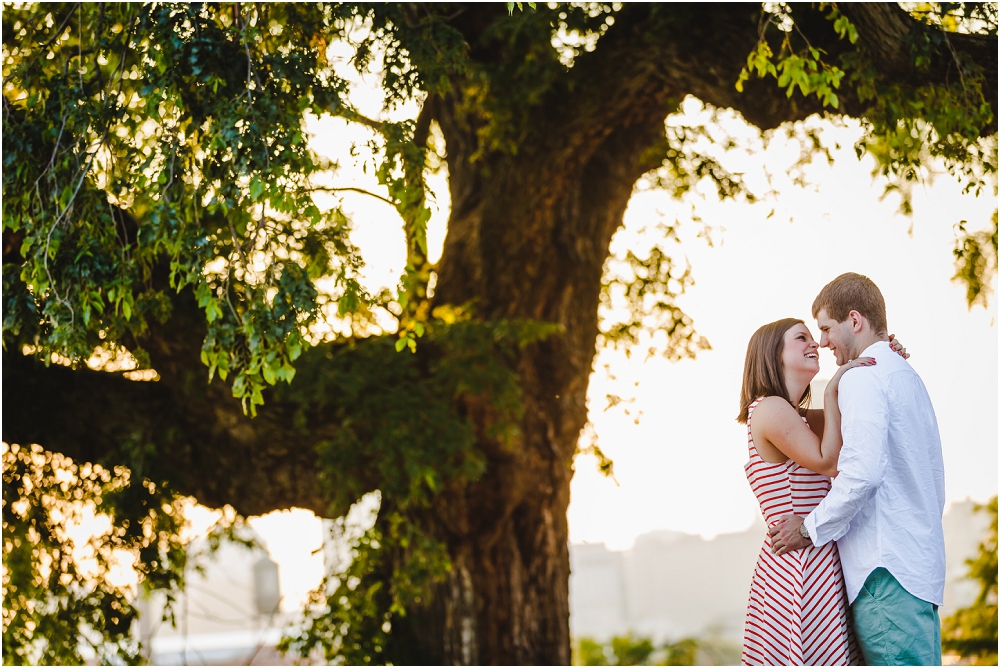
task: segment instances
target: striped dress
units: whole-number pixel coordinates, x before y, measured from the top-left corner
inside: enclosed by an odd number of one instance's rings
[[[850,627],[846,594],[839,555],[834,541],[819,547],[812,546],[780,556],[772,554],[770,536],[766,535],[752,579],[745,625],[742,659],[742,665],[860,665],[860,657]],[[802,467],[790,460],[780,463],[765,463],[755,448],[750,429],[750,419],[759,399],[750,405],[747,422],[750,459],[745,468],[749,483],[760,504],[767,526],[773,526],[781,515],[791,514],[806,516],[825,497],[831,486],[829,478]]]

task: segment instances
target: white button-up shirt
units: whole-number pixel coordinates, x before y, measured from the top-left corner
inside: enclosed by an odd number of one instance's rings
[[[837,540],[850,604],[854,602],[870,572],[884,566],[911,595],[940,606],[944,603],[945,557],[942,518],[945,497],[943,457],[936,417],[928,394],[916,371],[885,342],[876,342],[860,355],[876,358],[876,366],[849,370],[840,380],[839,397],[844,442],[838,463],[838,474],[828,495],[803,522],[816,546]]]

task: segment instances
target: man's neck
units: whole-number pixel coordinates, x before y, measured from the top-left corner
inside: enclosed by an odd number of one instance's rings
[[[854,341],[854,350],[852,356],[852,360],[860,357],[864,350],[873,344],[880,341],[888,341],[888,335],[877,335],[870,332],[866,332],[859,335]]]

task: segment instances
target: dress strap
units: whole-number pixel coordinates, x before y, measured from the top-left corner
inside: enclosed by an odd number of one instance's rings
[[[755,457],[761,457],[757,453],[757,448],[753,442],[753,433],[750,429],[750,420],[753,416],[753,409],[757,407],[757,406],[764,397],[757,397],[747,408],[747,450],[749,451],[751,461]]]
[[[759,457],[753,440],[751,428],[751,421],[753,410],[765,397],[757,397],[748,407],[747,420],[746,424],[747,428],[748,448],[751,459],[755,457]]]

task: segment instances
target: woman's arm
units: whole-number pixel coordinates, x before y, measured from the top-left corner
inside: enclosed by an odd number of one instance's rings
[[[860,358],[840,367],[827,386],[824,397],[823,426],[822,439],[806,425],[797,411],[786,401],[778,397],[767,397],[754,409],[753,424],[759,454],[767,461],[781,461],[780,455],[791,459],[805,468],[832,477],[837,474],[837,462],[843,441],[840,429],[840,413],[838,405],[838,389],[840,379],[846,371],[857,366],[869,366],[875,363],[873,358]]]
[[[829,469],[836,469],[836,457],[829,461],[824,460],[821,439],[806,424],[798,412],[788,401],[776,396],[766,398],[757,405],[752,416],[752,428],[755,445],[761,457],[767,462],[776,463],[790,459],[802,466],[816,472],[829,476]],[[828,455],[831,449],[827,447]]]

